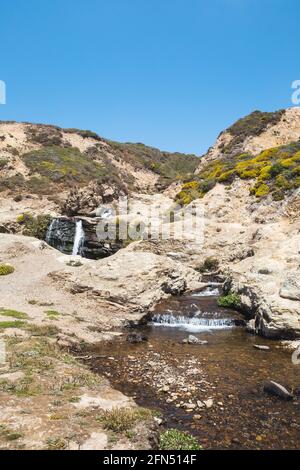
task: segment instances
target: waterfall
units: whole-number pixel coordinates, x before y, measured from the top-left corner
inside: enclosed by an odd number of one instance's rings
[[[235,326],[235,320],[228,318],[200,318],[197,316],[189,317],[181,315],[175,315],[171,313],[165,313],[163,314],[157,314],[153,315],[152,320],[152,324],[155,326],[160,326],[180,328],[185,330],[197,332],[213,330],[218,329],[224,329],[231,328]]]
[[[46,233],[45,240],[50,246],[51,242],[51,241],[55,225],[56,219],[52,219],[52,220],[49,227],[48,228]]]
[[[75,256],[80,254],[84,241],[84,232],[83,227],[82,220],[77,220],[76,223],[75,235],[73,249],[72,255]]]
[[[212,285],[210,286],[209,286],[203,290],[192,294],[192,297],[211,297],[209,296],[215,297],[220,295],[220,287]]]

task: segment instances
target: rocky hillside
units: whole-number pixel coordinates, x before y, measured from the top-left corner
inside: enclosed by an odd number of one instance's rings
[[[219,159],[229,159],[245,153],[253,156],[258,154],[267,149],[286,145],[292,142],[298,141],[300,137],[300,108],[294,108],[274,112],[267,112],[255,111],[249,115],[239,120],[230,127],[221,133],[213,147],[211,147],[201,160],[201,162],[196,173],[200,173],[206,164]]]
[[[220,135],[215,144],[200,161],[195,177],[185,183],[176,200],[183,204],[189,204],[192,200],[202,197],[218,183],[230,186],[235,179],[239,179],[251,181],[250,195],[261,198],[271,195],[273,200],[282,200],[287,195],[291,195],[295,189],[300,188],[300,108],[294,108],[271,113],[256,111],[238,121]]]
[[[53,126],[27,124],[29,123],[0,122],[0,191],[8,198],[19,199],[36,195],[40,198],[52,201],[56,204],[62,206],[62,212],[73,214],[92,211],[101,202],[109,202],[119,195],[134,191],[156,192],[166,187],[172,182],[186,177],[195,171],[199,161],[196,156],[176,153],[172,154],[148,147],[142,144],[122,144],[105,140],[93,132],[74,129],[63,129]]]

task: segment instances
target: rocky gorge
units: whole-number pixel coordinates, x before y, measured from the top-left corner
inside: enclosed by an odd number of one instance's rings
[[[251,347],[246,353],[243,346],[254,341],[262,346],[267,342],[280,368],[286,363],[285,353],[276,351],[284,346],[296,350],[300,343],[300,191],[298,183],[299,165],[300,111],[295,108],[275,113],[253,113],[222,133],[214,147],[200,159],[192,155],[169,154],[138,144],[119,144],[105,140],[90,132],[46,126],[5,122],[0,125],[0,265],[13,267],[11,274],[0,277],[1,302],[0,309],[0,336],[8,342],[10,354],[17,349],[22,360],[0,368],[1,424],[21,435],[30,421],[37,431],[33,436],[24,436],[5,444],[10,448],[20,445],[38,448],[45,446],[112,448],[144,448],[157,445],[157,420],[154,414],[140,414],[126,431],[113,435],[105,427],[105,411],[116,408],[135,409],[135,402],[125,397],[137,395],[139,374],[153,385],[145,400],[137,399],[145,408],[151,408],[158,394],[172,411],[166,413],[172,424],[193,432],[196,421],[200,443],[207,447],[246,447],[247,435],[253,438],[253,447],[264,448],[266,440],[263,428],[279,431],[270,405],[270,419],[262,418],[257,432],[245,428],[239,436],[225,401],[237,412],[243,396],[247,394],[245,419],[250,425],[249,398],[255,386],[241,360],[237,371],[224,389],[220,389],[222,373],[217,371],[215,355],[226,351],[227,364],[233,364],[234,354],[229,351],[229,344],[250,363],[255,354],[269,354]],[[173,301],[193,292],[201,292],[215,284],[220,290],[222,305],[230,314],[224,319],[243,331],[232,339],[217,335],[216,348],[207,355],[204,348],[213,342],[208,332],[196,331],[196,338],[205,344],[194,345],[182,343],[187,335],[173,333],[166,337],[156,329],[151,330],[149,343],[123,346],[129,328],[146,328],[145,336],[150,335],[145,326],[162,301],[164,314],[174,309]],[[119,196],[130,198],[130,213],[124,222],[140,226],[149,220],[144,208],[155,207],[163,217],[163,226],[170,228],[171,236],[164,240],[141,235],[135,240],[98,241],[96,228],[99,221],[111,216],[106,207],[116,208]],[[169,216],[179,210],[190,208],[205,217],[185,239],[176,236],[177,219]],[[294,403],[277,405],[281,417],[287,405],[293,425],[285,446],[297,446],[299,401],[296,397]],[[63,378],[71,375],[73,386],[63,384],[49,399],[39,381],[40,372],[49,383],[54,369]],[[250,368],[260,388],[263,378],[281,380],[278,371],[265,364],[261,373],[255,360]],[[285,384],[296,391],[299,378],[297,370],[290,365],[283,377]],[[229,422],[234,432],[228,432],[225,445],[211,430]],[[83,359],[84,365],[74,359],[59,355],[60,348],[78,356],[102,356],[96,362]],[[23,359],[41,350],[41,341],[44,351],[38,366],[31,364],[22,368]],[[236,392],[230,392],[238,373],[247,378]],[[262,413],[266,397],[255,390],[258,411]],[[17,413],[22,414],[24,392],[30,415],[22,415],[21,428]],[[206,306],[199,308],[202,326],[207,323]],[[47,444],[45,437],[49,416],[59,416],[52,419]],[[75,436],[66,437],[66,429],[71,424]],[[96,408],[99,412],[99,420],[94,422],[91,415]],[[214,411],[205,418],[201,429],[202,411]],[[80,431],[79,419],[85,419],[85,432]],[[167,370],[170,383],[164,381],[161,372]],[[212,332],[218,316],[207,325]],[[173,353],[174,363],[170,363],[166,351]],[[117,393],[108,383],[107,379],[122,391]],[[193,347],[202,348],[202,352],[193,354]],[[70,389],[77,391],[70,396],[64,392]],[[101,387],[95,377],[104,378]],[[175,364],[181,353],[183,362]],[[187,310],[196,314],[189,303]],[[45,344],[50,344],[50,350],[45,351]],[[203,228],[203,237],[196,231]],[[279,445],[275,437],[272,446]],[[38,404],[39,414],[33,411]]]

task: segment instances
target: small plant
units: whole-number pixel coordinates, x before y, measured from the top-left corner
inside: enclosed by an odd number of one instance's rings
[[[151,410],[140,408],[135,409],[121,408],[117,408],[110,411],[106,411],[101,415],[97,418],[102,424],[105,429],[115,432],[122,432],[129,431],[137,422],[141,421],[146,420],[152,417],[152,413]]]
[[[25,313],[9,309],[0,308],[0,314],[1,316],[10,317],[17,319],[28,319],[28,315]]]
[[[25,322],[16,320],[18,321],[8,321],[0,322],[0,331],[1,329],[16,328],[20,328],[24,326],[25,324]]]
[[[19,439],[23,437],[23,434],[16,432],[10,429],[3,425],[0,425],[0,438],[2,438],[6,440],[7,441],[14,441]]]
[[[81,261],[77,260],[78,261],[74,260],[71,260],[67,262],[66,265],[72,267],[79,267],[83,266],[83,263]]]
[[[67,445],[66,441],[63,439],[58,437],[54,437],[52,438],[48,438],[46,442],[46,449],[49,450],[62,450],[66,449]]]
[[[57,320],[58,318],[61,314],[58,312],[54,310],[47,310],[49,311],[45,311],[45,313],[49,319]]]
[[[218,270],[219,266],[219,261],[215,258],[211,257],[207,257],[197,270],[202,273],[209,272],[214,272]]]
[[[6,159],[1,158],[0,161],[0,171],[7,165],[9,161]]]
[[[10,432],[12,433],[8,433],[5,437],[6,440],[9,441],[14,441],[19,439],[23,437],[24,436],[20,433],[14,432]]]
[[[218,301],[218,305],[225,308],[239,309],[241,305],[241,300],[239,295],[235,293],[230,292],[230,293],[224,296],[221,296]]]
[[[194,437],[187,433],[175,429],[171,429],[161,433],[160,438],[160,450],[201,450],[202,448]]]
[[[14,267],[10,265],[4,264],[0,264],[0,276],[5,276],[13,273],[14,271]]]

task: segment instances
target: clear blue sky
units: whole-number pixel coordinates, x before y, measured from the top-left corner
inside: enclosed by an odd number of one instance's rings
[[[7,83],[7,105],[0,107],[0,119],[49,123],[94,130],[105,137],[120,141],[142,142],[167,150],[202,153],[214,142],[219,132],[240,117],[256,109],[273,110],[291,106],[291,82],[300,78],[299,56],[300,52],[300,0],[47,0],[1,0],[1,13],[0,42],[1,46],[0,79]]]

